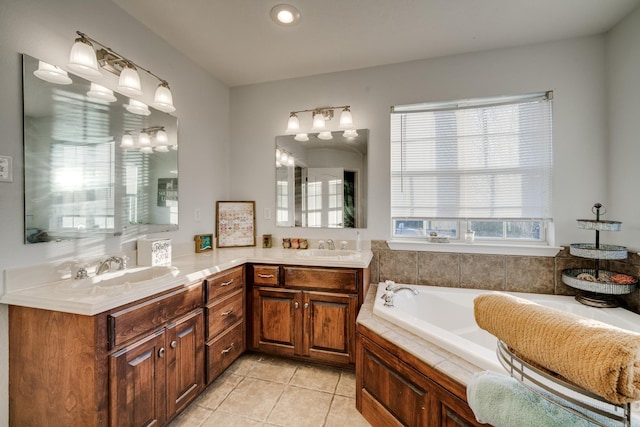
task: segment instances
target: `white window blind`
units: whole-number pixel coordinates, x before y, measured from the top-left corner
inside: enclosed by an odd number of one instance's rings
[[[391,218],[447,218],[470,219],[540,219],[547,220],[551,218],[552,158],[552,92],[517,97],[460,101],[445,103],[397,106],[392,108],[391,122]]]

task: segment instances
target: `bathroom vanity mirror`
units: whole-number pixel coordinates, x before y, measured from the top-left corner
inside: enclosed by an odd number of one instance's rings
[[[40,65],[37,59],[23,55],[23,86],[25,243],[34,243],[90,237],[127,235],[174,230],[178,227],[178,159],[177,118],[149,107],[149,115],[134,114],[128,110],[129,98],[115,92],[111,100],[97,99],[89,81],[69,73],[71,82],[51,83],[33,75]]]
[[[296,141],[294,135],[276,136],[276,225],[284,227],[346,228],[367,228],[367,167],[368,129],[358,129],[356,137],[345,137],[342,131],[331,132],[332,139],[328,140],[319,139],[317,134],[308,134],[309,141]]]

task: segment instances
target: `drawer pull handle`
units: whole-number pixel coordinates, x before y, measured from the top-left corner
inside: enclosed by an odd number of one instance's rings
[[[174,349],[176,348],[178,344],[177,341],[175,341],[175,340],[171,342],[170,345],[171,348]]]
[[[165,348],[160,348],[158,351],[158,356],[159,358],[163,358],[165,353]]]
[[[221,316],[227,316],[234,312],[234,309],[232,308],[227,311],[221,313]]]
[[[234,348],[234,344],[231,344],[229,347],[221,351],[221,354],[227,354]]]
[[[223,282],[219,285],[222,287],[228,286],[232,284],[234,281],[234,279],[232,279],[226,282]]]
[[[272,274],[264,274],[258,273],[258,277],[263,278],[272,278],[275,276]]]

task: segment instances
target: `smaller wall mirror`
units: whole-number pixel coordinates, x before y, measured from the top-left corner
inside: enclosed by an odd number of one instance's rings
[[[317,134],[308,134],[309,141],[296,141],[294,135],[276,136],[276,225],[284,227],[345,228],[367,228],[367,170],[368,129],[357,129],[357,136],[345,137],[342,131],[331,133],[333,139],[327,140],[319,139]]]
[[[130,112],[131,99],[115,92],[110,100],[97,98],[89,81],[71,74],[66,82],[54,83],[37,78],[33,73],[40,68],[38,59],[23,55],[25,243],[35,243],[101,236],[127,235],[174,230],[178,227],[178,137],[177,118],[149,107],[149,112],[141,115]],[[124,147],[123,136],[130,133],[132,146]],[[147,141],[141,138],[142,131],[150,137]]]

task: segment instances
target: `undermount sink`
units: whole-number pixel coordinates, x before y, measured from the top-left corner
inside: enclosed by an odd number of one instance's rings
[[[303,250],[298,252],[297,255],[300,257],[327,258],[345,260],[351,259],[359,257],[360,253],[356,251],[348,250],[340,250],[318,249],[312,249],[308,250]]]
[[[157,284],[159,280],[171,279],[175,277],[179,274],[179,268],[171,266],[155,266],[151,267],[138,267],[110,272],[81,279],[70,279],[65,281],[57,286],[57,290],[63,292],[92,295],[97,294],[112,294],[150,285]]]

